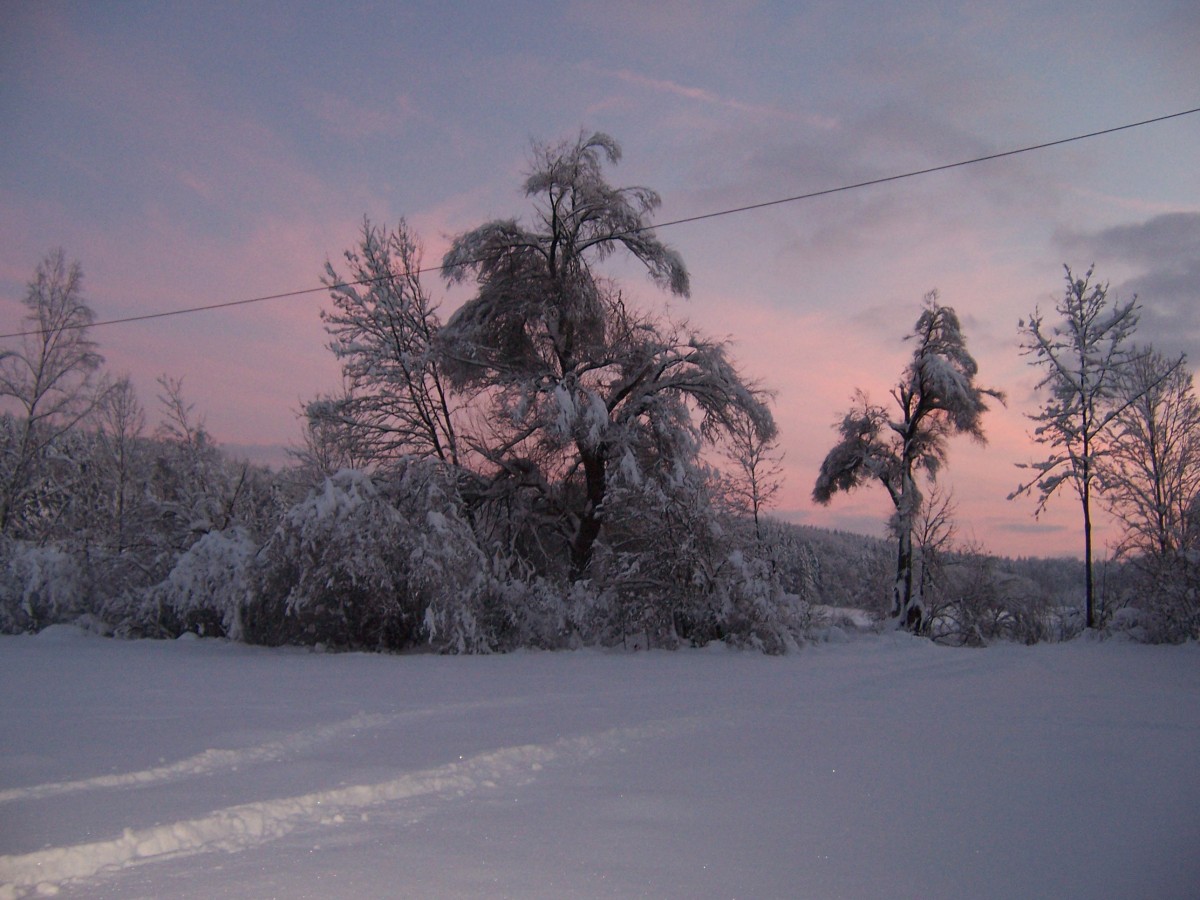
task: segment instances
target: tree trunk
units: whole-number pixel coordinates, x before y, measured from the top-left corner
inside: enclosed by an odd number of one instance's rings
[[[915,634],[921,634],[925,626],[922,605],[913,595],[913,547],[911,527],[908,523],[902,523],[898,541],[897,573],[894,588],[892,615],[897,619],[898,625]]]
[[[1085,467],[1085,479],[1083,483],[1082,498],[1084,529],[1085,553],[1085,612],[1086,628],[1096,628],[1094,614],[1094,583],[1092,553],[1092,529],[1090,513],[1090,484],[1086,477],[1086,465]]]
[[[601,509],[607,489],[606,466],[603,450],[581,450],[581,458],[585,475],[586,503],[577,528],[571,551],[571,568],[570,577],[573,582],[581,580],[585,577],[591,561],[593,548],[601,530]]]
[[[914,560],[913,549],[914,499],[917,495],[909,460],[905,459],[899,494],[892,494],[897,511],[896,521],[898,545],[897,570],[894,588],[892,614],[898,621],[898,625],[915,634],[921,634],[924,626],[922,609],[920,601],[913,602],[913,574]]]

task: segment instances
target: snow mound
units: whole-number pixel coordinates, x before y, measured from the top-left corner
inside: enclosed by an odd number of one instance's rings
[[[44,642],[64,643],[91,639],[98,636],[81,626],[73,624],[53,624],[39,631],[34,635],[35,639]]]

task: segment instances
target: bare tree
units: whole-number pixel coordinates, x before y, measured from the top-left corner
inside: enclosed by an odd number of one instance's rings
[[[910,362],[891,394],[898,415],[893,417],[885,406],[871,404],[860,390],[854,405],[837,427],[841,438],[825,457],[813,491],[813,500],[826,505],[838,491],[849,491],[875,480],[883,484],[895,509],[889,525],[897,540],[897,562],[891,613],[900,625],[918,634],[927,627],[921,598],[913,589],[913,528],[923,500],[915,478],[919,470],[934,480],[945,460],[947,438],[962,433],[984,442],[982,423],[987,396],[1003,401],[1002,393],[976,384],[977,364],[967,350],[957,313],[950,307],[939,304],[936,290],[924,298],[924,309],[906,340],[917,342]]]
[[[108,490],[109,542],[118,554],[124,552],[129,544],[129,531],[134,522],[139,502],[138,480],[146,475],[139,468],[138,452],[145,426],[145,413],[127,376],[115,382],[98,409],[98,431],[101,466],[104,470]]]
[[[1049,456],[1041,462],[1020,465],[1035,475],[1019,485],[1010,498],[1037,491],[1038,501],[1035,515],[1042,513],[1048,500],[1064,484],[1072,484],[1082,505],[1085,563],[1085,615],[1087,627],[1096,627],[1094,590],[1092,501],[1111,428],[1123,405],[1117,402],[1120,385],[1136,355],[1129,342],[1139,320],[1136,297],[1127,302],[1109,301],[1109,285],[1092,283],[1093,269],[1089,268],[1083,278],[1076,279],[1069,267],[1065,266],[1066,291],[1056,308],[1060,322],[1048,327],[1036,308],[1028,322],[1019,322],[1023,354],[1045,371],[1036,388],[1048,394],[1041,410],[1030,417],[1035,422],[1034,441],[1049,448]]]
[[[93,411],[105,385],[95,379],[103,360],[87,333],[95,317],[82,295],[82,269],[78,261],[68,264],[62,248],[50,252],[38,265],[25,297],[27,333],[19,350],[5,351],[0,359],[0,398],[11,398],[17,408],[16,435],[3,460],[3,481],[0,485],[0,534],[11,534],[23,516],[37,511],[23,509],[34,495],[39,466],[53,446]]]
[[[931,588],[941,582],[949,554],[953,551],[957,530],[955,519],[957,508],[952,490],[944,489],[940,483],[934,482],[929,491],[922,499],[921,507],[914,524],[914,536],[919,563],[918,593],[923,598],[927,597]]]
[[[1194,394],[1191,374],[1183,367],[1181,359],[1168,359],[1158,353],[1144,350],[1135,354],[1121,381],[1118,397],[1126,399],[1116,417],[1113,436],[1101,468],[1107,506],[1126,530],[1119,550],[1125,555],[1164,559],[1178,552],[1195,549],[1189,513],[1200,494],[1200,403]]]
[[[1133,572],[1137,589],[1134,604],[1147,614],[1141,623],[1154,640],[1179,640],[1200,634],[1200,505],[1200,406],[1193,389],[1192,378],[1181,358],[1170,359],[1148,349],[1136,353],[1120,385],[1119,398],[1126,398],[1115,420],[1113,434],[1101,471],[1107,507],[1124,528],[1116,553],[1125,558]]]
[[[750,514],[754,524],[755,537],[760,543],[763,539],[761,513],[770,504],[781,487],[782,457],[776,437],[763,435],[753,421],[745,416],[735,416],[723,442],[723,454],[735,468],[734,472],[724,479],[724,487],[735,507]]]
[[[194,405],[186,400],[183,393],[183,379],[164,376],[157,380],[163,392],[157,397],[164,413],[156,432],[160,448],[165,451],[159,458],[155,474],[155,489],[160,507],[159,518],[174,523],[173,534],[169,538],[176,550],[184,550],[203,534],[226,529],[233,524],[246,494],[251,473],[249,464],[226,461],[207,430],[204,418],[196,415]]]
[[[308,481],[317,482],[343,469],[355,469],[368,470],[380,463],[376,446],[347,412],[357,403],[352,388],[344,384],[341,393],[321,396],[307,402],[301,411],[303,431],[300,446],[289,449],[289,454],[297,461],[299,474]]]
[[[461,463],[452,396],[432,344],[441,324],[435,306],[421,283],[421,247],[403,219],[392,231],[364,221],[359,246],[344,253],[350,275],[343,279],[328,262],[325,277],[335,309],[322,314],[332,350],[342,364],[345,389],[341,397],[316,400],[306,408],[311,430],[324,442],[337,435],[347,443],[347,456],[366,459],[378,466],[386,466],[408,455],[431,456],[453,465]]]

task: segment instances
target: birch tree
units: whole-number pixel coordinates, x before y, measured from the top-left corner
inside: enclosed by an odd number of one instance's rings
[[[849,491],[877,480],[886,490],[895,510],[888,524],[897,541],[897,558],[891,613],[901,627],[922,634],[927,625],[922,598],[913,588],[914,561],[913,530],[923,499],[915,477],[921,472],[934,480],[946,459],[948,438],[962,433],[984,443],[982,419],[988,397],[1003,401],[1002,393],[976,384],[977,364],[968,351],[955,309],[940,304],[936,290],[926,295],[923,310],[907,339],[916,343],[911,359],[891,394],[893,408],[870,403],[865,393],[857,391],[854,404],[837,427],[840,438],[824,459],[813,492],[813,500],[826,506],[839,491]]]
[[[16,408],[13,439],[5,448],[0,496],[0,534],[9,535],[19,530],[19,521],[38,512],[28,507],[37,491],[38,469],[53,446],[92,412],[105,389],[95,376],[104,361],[87,332],[95,317],[82,295],[83,270],[78,262],[68,264],[62,248],[50,252],[38,265],[24,299],[26,332],[18,349],[0,353],[0,399],[8,398]],[[55,494],[52,483],[46,489]]]
[[[138,527],[140,508],[145,498],[139,494],[139,476],[144,477],[144,452],[140,453],[146,417],[129,377],[125,376],[115,382],[98,410],[98,461],[107,489],[107,536],[110,546],[119,554],[125,552],[130,542],[130,532]]]
[[[1096,627],[1093,563],[1093,498],[1099,487],[1102,463],[1114,423],[1124,404],[1116,402],[1120,385],[1135,357],[1130,340],[1137,327],[1139,311],[1135,298],[1123,303],[1109,299],[1109,284],[1093,283],[1093,268],[1089,267],[1083,278],[1076,278],[1069,267],[1064,265],[1066,289],[1056,308],[1060,320],[1055,324],[1046,324],[1039,309],[1019,325],[1022,353],[1044,373],[1036,388],[1047,395],[1040,411],[1029,417],[1036,423],[1032,438],[1049,451],[1045,460],[1020,466],[1033,474],[1019,485],[1009,498],[1031,493],[1038,497],[1035,515],[1040,515],[1050,498],[1066,483],[1074,489],[1081,504],[1084,542],[1085,582],[1085,615],[1087,627]]]
[[[764,538],[762,524],[762,512],[774,499],[782,485],[782,467],[783,455],[774,436],[764,437],[753,421],[745,416],[734,417],[732,425],[723,441],[723,454],[734,469],[722,479],[722,488],[729,502],[741,513],[749,513],[753,522],[755,539],[761,543]]]

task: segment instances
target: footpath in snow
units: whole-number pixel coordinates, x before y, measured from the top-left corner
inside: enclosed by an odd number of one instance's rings
[[[119,642],[56,627],[40,636],[0,637],[0,897],[358,897],[362,896],[525,897],[1200,897],[1200,646],[1144,647],[1114,641],[956,651],[900,635],[866,636],[776,659],[718,648],[674,653],[524,653],[494,657],[330,655],[239,646],[217,641]]]

